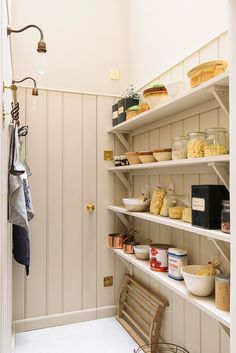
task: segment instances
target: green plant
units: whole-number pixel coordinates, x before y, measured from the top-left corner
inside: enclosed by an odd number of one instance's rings
[[[137,91],[136,91],[134,86],[132,85],[130,85],[130,87],[126,89],[126,90],[122,95],[123,98],[129,98],[138,99],[139,101],[140,97],[140,93]]]

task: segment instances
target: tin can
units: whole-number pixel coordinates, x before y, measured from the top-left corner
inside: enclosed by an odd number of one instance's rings
[[[169,248],[168,253],[168,276],[176,280],[183,280],[183,277],[181,273],[181,269],[183,266],[187,265],[187,251],[185,250],[180,249],[176,248]]]
[[[174,246],[166,244],[151,244],[150,247],[150,266],[151,270],[161,272],[167,272],[168,270],[168,249]]]

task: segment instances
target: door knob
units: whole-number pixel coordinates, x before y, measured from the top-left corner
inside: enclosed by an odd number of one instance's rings
[[[91,203],[88,203],[86,207],[89,212],[91,212],[95,210],[95,205]]]

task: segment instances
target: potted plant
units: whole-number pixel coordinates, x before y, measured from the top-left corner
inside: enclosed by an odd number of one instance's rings
[[[121,99],[118,102],[118,123],[120,123],[126,120],[126,114],[127,110],[131,107],[139,104],[140,99],[140,95],[138,91],[137,92],[132,84],[123,94]]]

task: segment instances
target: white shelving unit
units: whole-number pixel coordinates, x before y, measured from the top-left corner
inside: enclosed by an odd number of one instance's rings
[[[167,273],[163,273],[152,271],[149,266],[149,261],[138,260],[135,255],[125,254],[123,250],[117,249],[113,249],[113,252],[116,254],[128,264],[136,267],[142,271],[146,273],[151,277],[163,284],[182,297],[189,302],[216,319],[220,323],[224,325],[230,329],[230,313],[220,310],[215,307],[214,301],[214,297],[200,297],[194,296],[189,293],[183,281],[177,281],[173,279],[169,278]],[[132,272],[132,268],[128,267],[130,272]]]

